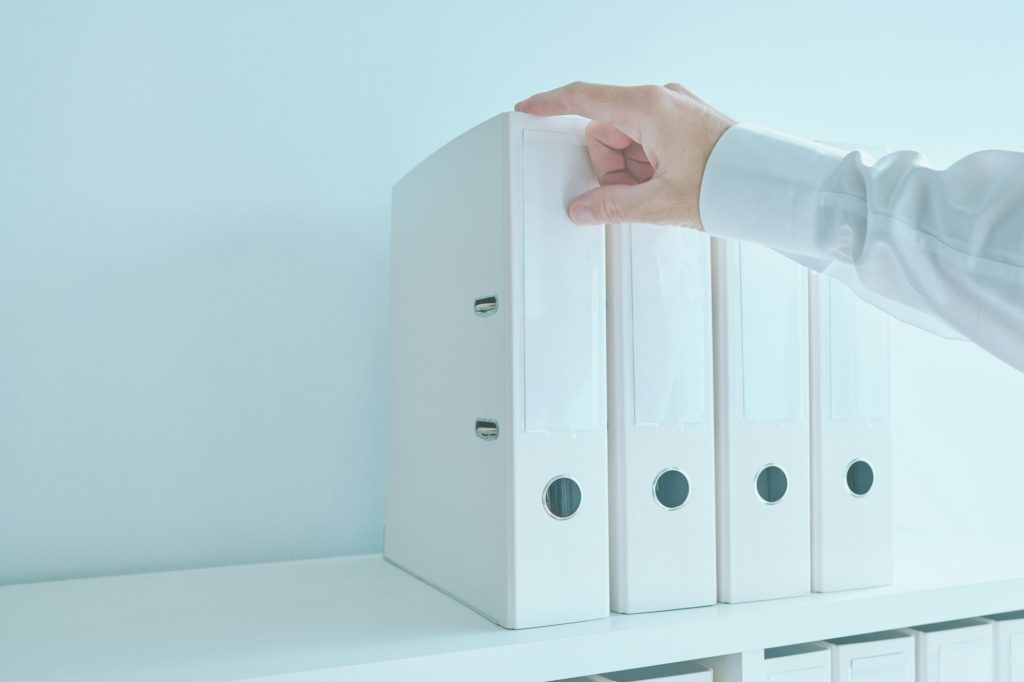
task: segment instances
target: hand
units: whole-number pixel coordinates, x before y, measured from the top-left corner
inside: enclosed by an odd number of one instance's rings
[[[720,136],[736,122],[705,103],[681,85],[623,87],[576,82],[529,98],[515,105],[517,111],[543,116],[575,114],[591,119],[586,131],[586,140],[591,162],[600,186],[574,199],[569,206],[570,217],[578,224],[595,224],[637,222],[657,224],[675,224],[702,229],[699,208],[700,187],[707,161]]]

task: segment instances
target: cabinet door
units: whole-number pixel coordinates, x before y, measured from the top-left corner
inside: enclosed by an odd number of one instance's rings
[[[831,654],[827,649],[800,654],[768,659],[764,660],[764,682],[831,682]],[[747,675],[743,675],[746,682]]]
[[[849,666],[849,682],[905,682],[908,662],[906,657],[902,652],[882,655],[870,656],[852,659]]]
[[[1006,645],[1005,657],[1007,662],[1007,669],[1006,682],[1024,682],[1024,631],[1011,634]]]
[[[988,641],[980,639],[974,639],[965,641],[944,643],[938,649],[938,674],[927,682],[986,682],[993,679],[992,670],[992,648]]]
[[[767,682],[829,682],[829,678],[828,671],[823,667],[815,667],[805,668],[800,670],[782,671],[774,673],[769,673],[766,678]]]

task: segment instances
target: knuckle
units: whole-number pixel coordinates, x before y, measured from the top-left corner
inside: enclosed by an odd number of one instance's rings
[[[564,94],[568,101],[575,107],[583,94],[586,84],[582,81],[577,80],[566,85],[563,89]]]
[[[646,85],[642,86],[638,86],[635,92],[637,101],[645,108],[650,109],[657,108],[664,102],[666,97],[669,92],[665,87],[654,85]]]
[[[602,199],[600,207],[601,214],[606,221],[613,223],[623,222],[624,215],[619,204],[613,196],[607,196]]]
[[[651,101],[658,101],[664,94],[664,88],[656,85],[645,85],[640,87],[642,96]]]

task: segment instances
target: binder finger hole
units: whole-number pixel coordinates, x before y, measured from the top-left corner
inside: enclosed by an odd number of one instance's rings
[[[576,513],[581,504],[581,490],[576,481],[568,477],[558,477],[548,483],[544,492],[544,506],[550,515],[558,519],[568,519]]]
[[[756,487],[757,493],[767,504],[774,504],[780,501],[786,493],[788,488],[788,479],[784,470],[780,467],[776,465],[767,465],[759,471],[756,481]]]
[[[869,463],[863,460],[854,460],[848,467],[846,473],[846,480],[847,486],[851,493],[858,497],[866,495],[873,488],[874,476],[873,469]]]
[[[690,486],[687,476],[678,469],[667,469],[660,473],[654,481],[654,495],[658,503],[667,509],[672,510],[680,508],[687,501],[690,491]]]

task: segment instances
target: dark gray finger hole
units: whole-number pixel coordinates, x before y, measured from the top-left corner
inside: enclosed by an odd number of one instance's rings
[[[867,494],[871,490],[874,480],[874,473],[870,464],[863,460],[854,460],[848,467],[846,473],[846,482],[849,489],[855,496],[862,496]]]
[[[677,509],[685,503],[689,495],[690,485],[687,476],[677,469],[669,469],[662,472],[655,481],[654,488],[654,494],[659,504],[668,509]]]
[[[559,477],[548,483],[544,493],[544,504],[548,512],[557,519],[568,519],[576,513],[581,504],[581,490],[578,484],[573,479],[566,477]]]
[[[783,469],[775,465],[768,465],[761,470],[758,475],[756,481],[756,489],[759,496],[766,502],[770,504],[774,504],[781,500],[786,493],[788,488],[788,479]]]

